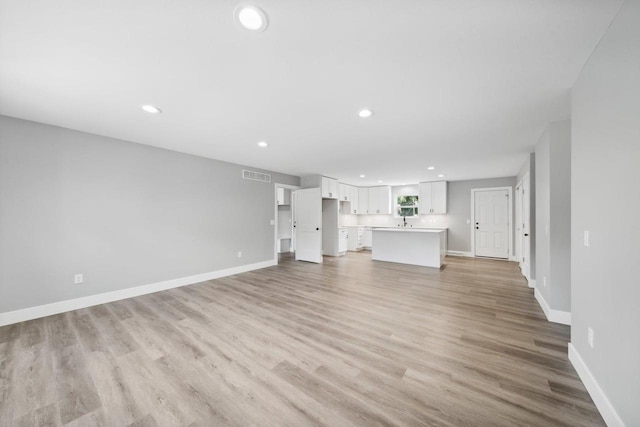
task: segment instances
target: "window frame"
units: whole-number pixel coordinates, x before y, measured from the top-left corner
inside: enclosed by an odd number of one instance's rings
[[[419,194],[401,194],[394,197],[394,211],[393,209],[394,218],[419,218]],[[414,205],[400,205],[398,199],[401,197],[415,197]],[[404,216],[399,214],[400,208],[409,208],[413,209],[414,214],[410,216],[408,215]]]

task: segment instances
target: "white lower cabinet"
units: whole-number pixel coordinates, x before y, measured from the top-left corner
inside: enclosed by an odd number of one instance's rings
[[[340,228],[339,231],[339,248],[338,250],[339,254],[343,254],[347,251],[348,247],[348,230],[345,228]]]
[[[364,227],[363,230],[363,247],[371,249],[372,245],[372,228],[370,227]]]
[[[364,249],[364,227],[348,227],[348,251],[358,251]]]

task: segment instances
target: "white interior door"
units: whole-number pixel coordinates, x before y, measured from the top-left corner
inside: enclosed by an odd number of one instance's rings
[[[516,207],[515,216],[515,247],[514,245],[515,253],[515,258],[522,268],[522,226],[523,222],[522,217],[522,182],[519,182],[516,187],[515,200],[515,209]]]
[[[522,231],[521,229],[522,237],[522,270],[525,277],[530,281],[530,257],[531,253],[530,210],[531,197],[529,176],[528,174],[523,178],[522,191]]]
[[[474,201],[475,239],[475,255],[498,258],[509,258],[509,202],[508,191],[506,190],[479,190],[475,192]]]
[[[291,252],[296,252],[296,242],[297,236],[296,238],[297,226],[297,214],[296,205],[297,196],[296,191],[292,191],[291,196],[291,203],[292,225],[292,231],[291,248]]]
[[[323,263],[322,252],[322,196],[320,188],[296,190],[296,246],[295,259],[298,260],[319,263]]]

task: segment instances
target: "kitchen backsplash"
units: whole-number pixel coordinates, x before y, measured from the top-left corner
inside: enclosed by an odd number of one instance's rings
[[[403,222],[402,218],[396,218],[392,215],[359,215],[341,214],[339,217],[339,226],[349,226],[356,225],[373,226],[396,227]],[[431,227],[438,228],[444,228],[448,227],[448,219],[447,215],[424,215],[417,218],[407,218],[407,222],[408,226],[427,228]]]

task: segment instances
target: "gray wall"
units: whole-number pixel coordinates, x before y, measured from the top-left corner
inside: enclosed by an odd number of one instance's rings
[[[4,312],[142,285],[274,259],[274,228],[269,221],[274,218],[274,184],[243,180],[241,174],[242,166],[27,121],[0,116],[0,312]],[[275,173],[272,181],[297,185],[300,178]],[[83,273],[85,284],[73,285],[73,275]],[[238,250],[243,252],[243,258],[236,257]]]
[[[571,212],[571,179],[570,175],[571,165],[571,121],[551,122],[539,138],[535,148],[535,153],[536,235],[536,288],[541,294],[551,309],[570,312],[571,308],[570,262],[571,258],[570,240]]]
[[[640,2],[627,0],[582,71],[572,91],[572,314],[572,343],[623,421],[628,426],[640,426],[640,332],[640,280],[638,276],[640,253]],[[594,330],[594,349],[587,344],[587,327]],[[590,230],[590,248],[583,245],[583,230]]]
[[[458,251],[471,252],[471,225],[466,223],[467,219],[470,219],[471,211],[471,189],[497,187],[512,187],[512,207],[513,215],[515,215],[515,193],[516,177],[509,177],[507,178],[498,178],[478,180],[460,181],[453,181],[448,183],[448,211],[447,215],[449,228],[448,235],[448,240],[449,250]],[[511,223],[513,224],[515,218],[511,217]]]
[[[530,280],[536,280],[536,218],[535,177],[535,153],[530,153],[518,174],[516,178],[516,184],[522,181],[522,180],[527,173],[529,174],[529,194],[524,197],[529,197],[529,218],[530,222],[529,227],[530,257],[529,263],[530,269]]]

